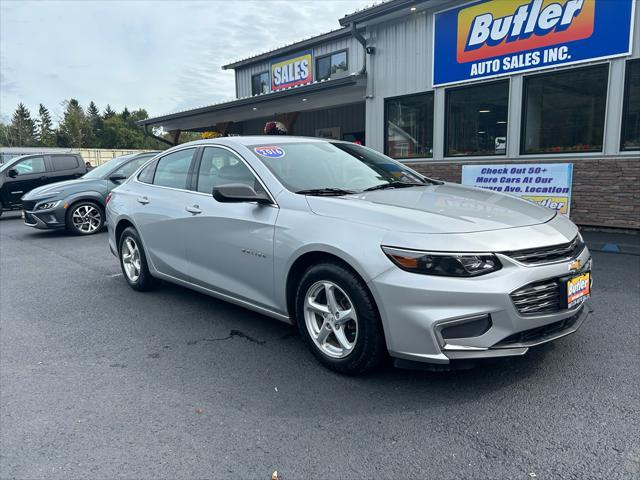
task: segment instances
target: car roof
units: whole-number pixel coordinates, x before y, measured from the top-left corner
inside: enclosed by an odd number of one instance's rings
[[[351,143],[337,140],[314,137],[294,136],[282,135],[278,136],[274,135],[258,135],[254,136],[240,136],[220,137],[211,139],[198,140],[178,145],[182,147],[189,145],[197,146],[198,145],[226,145],[230,146],[237,145],[247,146],[276,144],[297,143],[315,143],[322,142],[326,143],[330,142],[333,143]]]

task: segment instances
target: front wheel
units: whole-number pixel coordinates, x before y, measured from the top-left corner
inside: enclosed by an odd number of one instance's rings
[[[120,237],[118,247],[119,256],[122,272],[129,286],[135,290],[142,291],[148,291],[158,286],[159,280],[152,276],[149,271],[145,253],[141,240],[136,230],[132,226],[125,229]]]
[[[73,205],[67,210],[66,217],[66,226],[67,230],[76,235],[89,235],[97,233],[103,227],[105,218],[104,209],[96,203],[89,201],[82,201]]]
[[[298,288],[296,300],[296,316],[300,330],[315,356],[327,367],[340,373],[352,375],[364,373],[378,366],[384,358],[386,350],[384,336],[376,305],[367,287],[357,275],[339,263],[326,263],[310,267],[303,277]]]

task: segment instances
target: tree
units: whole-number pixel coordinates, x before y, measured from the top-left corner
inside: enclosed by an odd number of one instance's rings
[[[35,121],[36,127],[36,137],[39,145],[47,147],[52,147],[56,146],[56,137],[52,125],[51,115],[46,107],[42,103],[39,106],[39,118]]]
[[[116,112],[111,108],[109,104],[107,104],[103,115],[103,119],[105,120],[112,117],[116,115]]]
[[[101,116],[98,108],[92,100],[87,108],[86,116],[89,123],[94,141],[93,147],[101,147],[103,142],[102,143],[102,138],[103,120]]]
[[[6,124],[2,122],[0,122],[0,146],[11,146],[9,134],[9,125]]]
[[[13,115],[11,124],[9,126],[9,142],[11,146],[22,147],[35,146],[37,142],[36,139],[36,129],[34,120],[32,119],[29,111],[23,103],[19,103]]]
[[[58,146],[79,148],[93,145],[95,141],[89,122],[79,102],[75,98],[64,102],[65,108],[63,119],[60,123],[58,129]]]

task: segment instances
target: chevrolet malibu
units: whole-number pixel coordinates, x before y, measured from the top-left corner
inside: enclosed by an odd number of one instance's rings
[[[398,366],[434,363],[446,368],[456,361],[523,355],[532,347],[575,332],[587,316],[591,282],[591,257],[575,225],[565,216],[516,197],[434,180],[368,148],[344,142],[292,137],[230,137],[179,145],[154,158],[112,192],[106,202],[110,249],[119,259],[125,279],[134,290],[145,291],[166,280],[225,300],[298,326],[312,353],[326,366],[344,374],[357,374],[372,369],[389,354]]]

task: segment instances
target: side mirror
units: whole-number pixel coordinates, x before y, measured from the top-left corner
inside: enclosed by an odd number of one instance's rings
[[[256,202],[260,204],[270,204],[272,203],[269,197],[264,193],[257,193],[251,186],[244,184],[227,184],[214,187],[212,194],[215,199],[220,202],[225,203]]]
[[[13,168],[8,171],[8,176],[12,178],[14,178],[18,176],[19,174],[19,172],[15,169]]]
[[[126,175],[118,174],[114,174],[109,177],[109,180],[114,183],[118,184],[127,179],[127,177]]]

